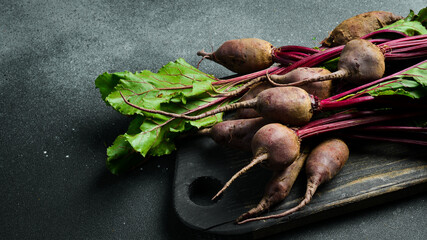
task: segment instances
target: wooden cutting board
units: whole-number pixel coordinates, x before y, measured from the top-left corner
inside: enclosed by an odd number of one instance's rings
[[[177,214],[183,223],[197,231],[223,237],[244,237],[258,238],[349,212],[394,200],[407,197],[412,194],[427,190],[427,154],[425,147],[419,146],[379,142],[355,140],[348,142],[350,150],[350,157],[347,163],[338,175],[330,182],[320,187],[309,205],[298,212],[284,218],[261,221],[238,225],[233,222],[236,218],[256,205],[263,195],[264,187],[272,173],[258,165],[236,180],[216,202],[210,200],[228,179],[251,159],[251,154],[218,145],[206,137],[199,137],[189,141],[181,142],[177,156],[174,185],[174,206]],[[304,171],[302,171],[288,197],[267,214],[279,213],[298,204],[304,194],[306,181]]]

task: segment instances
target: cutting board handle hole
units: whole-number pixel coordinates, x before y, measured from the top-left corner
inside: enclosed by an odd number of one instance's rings
[[[214,195],[220,190],[222,186],[221,182],[217,179],[213,177],[209,176],[203,176],[195,179],[189,186],[189,192],[188,190],[190,200],[196,204],[202,206],[207,206],[215,204],[222,196],[220,196],[214,200],[211,200]]]

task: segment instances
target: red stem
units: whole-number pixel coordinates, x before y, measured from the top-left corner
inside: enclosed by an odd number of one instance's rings
[[[355,98],[339,101],[323,101],[322,99],[318,105],[318,110],[322,111],[323,110],[332,110],[337,108],[350,107],[357,104],[365,103],[374,101],[376,98],[372,96],[363,96],[361,97]]]
[[[309,128],[330,123],[349,119],[353,119],[362,116],[371,115],[375,113],[375,111],[364,111],[346,110],[344,111],[327,117],[312,121],[302,127],[299,128],[299,131]]]
[[[395,131],[414,132],[418,132],[427,133],[427,127],[422,127],[404,126],[365,126],[367,127],[358,128],[359,130],[376,131]]]
[[[397,138],[378,136],[374,136],[359,134],[346,134],[346,137],[351,137],[356,138],[373,140],[382,141],[386,141],[398,143],[403,143],[414,144],[418,145],[427,146],[427,141],[410,139],[401,138]]]
[[[247,81],[261,76],[266,75],[267,71],[270,74],[276,74],[277,71],[282,69],[284,67],[277,66],[273,66],[273,67],[256,72],[228,79],[216,81],[217,82],[212,83],[212,85],[219,85],[229,83],[233,83],[243,81]]]
[[[401,55],[396,55],[398,56],[392,54],[393,50],[404,47],[411,46],[411,47],[420,43],[421,46],[416,49],[406,49],[405,52],[412,51],[421,50],[424,43],[427,38],[427,35],[416,35],[418,36],[404,37],[395,40],[385,39],[374,39],[368,40],[373,43],[378,44],[378,46],[383,48],[387,51],[392,51],[385,56],[393,59],[394,60],[397,58],[407,59],[409,56]],[[339,56],[339,55],[344,47],[344,45],[335,47],[326,49],[326,50],[315,53],[301,60],[296,62],[290,66],[286,68],[281,69],[277,74],[284,74],[296,68],[301,67],[312,67]],[[298,48],[295,46],[284,46],[276,49],[273,53],[273,57],[274,61],[280,63],[287,64],[292,62],[281,54],[281,49],[289,50],[293,48],[297,50]],[[377,34],[383,32],[394,32],[398,33],[403,36],[407,36],[405,34],[401,33],[391,30],[382,30],[372,33],[372,35]],[[411,55],[410,58],[425,56],[427,54],[418,52],[418,54]]]
[[[364,39],[370,38],[379,34],[386,33],[394,33],[399,35],[403,37],[407,37],[409,36],[404,33],[399,31],[386,29],[382,30],[379,30],[368,34],[359,38]]]
[[[414,112],[406,113],[392,112],[394,113],[389,113],[372,116],[363,117],[359,118],[340,121],[321,125],[307,128],[303,128],[296,131],[297,135],[302,139],[308,137],[322,133],[333,131],[341,129],[373,123],[378,122],[397,119],[404,118],[412,117],[420,115],[425,114],[424,112]]]

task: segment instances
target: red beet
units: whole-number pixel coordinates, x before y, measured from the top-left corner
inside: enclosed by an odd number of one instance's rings
[[[207,59],[217,62],[235,73],[244,74],[249,73],[268,68],[273,64],[272,52],[273,46],[267,41],[255,38],[246,38],[244,39],[235,39],[224,42],[215,52],[209,53],[204,52],[203,50],[198,52],[197,55],[202,56]]]
[[[299,210],[308,204],[311,200],[315,192],[320,185],[332,179],[341,169],[349,157],[349,150],[346,144],[341,139],[330,139],[323,142],[313,149],[313,150],[308,157],[306,162],[307,188],[305,196],[299,205],[282,213],[263,217],[252,218],[239,222],[240,224],[252,221],[263,220],[267,219],[284,217]]]
[[[295,161],[299,154],[300,150],[300,142],[298,137],[294,131],[284,125],[276,123],[272,123],[264,126],[257,131],[252,140],[252,150],[254,157],[250,163],[230,178],[230,179],[218,193],[212,198],[214,199],[220,195],[235,179],[257,164],[262,163],[266,168],[277,171],[283,170]]]

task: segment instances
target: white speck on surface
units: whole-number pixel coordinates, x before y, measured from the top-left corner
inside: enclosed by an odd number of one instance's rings
[[[160,168],[160,165],[157,165],[157,168]]]
[[[66,154],[65,158],[69,158],[71,156],[67,155]]]
[[[47,154],[47,151],[43,151],[43,154]]]

